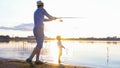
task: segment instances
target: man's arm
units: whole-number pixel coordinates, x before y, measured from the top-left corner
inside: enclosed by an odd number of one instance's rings
[[[44,19],[45,22],[53,21],[51,19]]]
[[[49,14],[48,13],[43,7],[43,11],[42,11],[44,15],[48,17],[50,19],[46,19],[43,21],[50,21],[58,19],[57,18],[52,16]]]

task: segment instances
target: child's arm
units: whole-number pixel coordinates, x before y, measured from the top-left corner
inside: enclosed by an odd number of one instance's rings
[[[61,44],[62,48],[64,48],[64,49],[66,48],[62,45]]]

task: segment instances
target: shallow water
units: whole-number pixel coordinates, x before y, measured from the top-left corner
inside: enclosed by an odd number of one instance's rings
[[[65,47],[65,49],[63,49],[63,53],[61,58],[61,62],[64,64],[69,64],[81,66],[81,65],[86,66],[101,68],[120,68],[120,58],[119,60],[120,54],[120,41],[64,41],[66,40],[62,41],[62,43]],[[36,44],[35,42],[21,41],[18,42],[12,41],[8,42],[0,42],[0,57],[16,59],[20,59],[25,60],[27,58],[28,58]],[[54,39],[54,41],[45,41],[44,44],[43,48],[41,52],[42,55],[40,57],[42,61],[47,62],[57,63],[57,56],[58,52],[57,43]],[[35,58],[34,59],[35,61]]]

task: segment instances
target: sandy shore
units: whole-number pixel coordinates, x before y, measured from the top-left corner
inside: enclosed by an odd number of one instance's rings
[[[11,59],[0,58],[0,68],[92,68],[90,67],[80,66],[76,66],[64,64],[59,64],[47,63],[40,65],[36,65],[33,67],[32,67],[27,63],[23,60],[17,60],[13,59],[15,60]]]

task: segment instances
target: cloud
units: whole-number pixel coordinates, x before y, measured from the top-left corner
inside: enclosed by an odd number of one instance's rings
[[[21,24],[13,27],[9,27],[1,26],[0,29],[9,30],[15,30],[28,31],[32,31],[33,27],[33,24],[31,23],[27,24]]]

